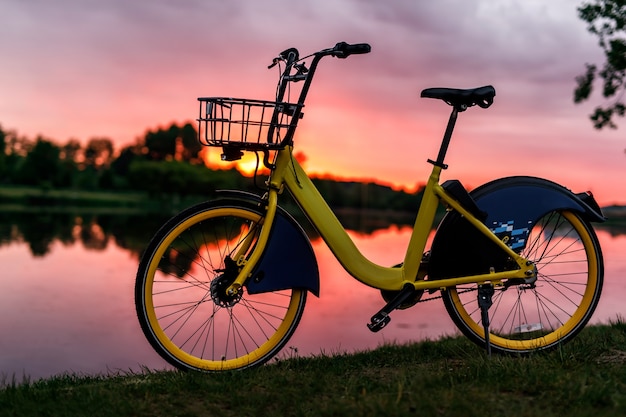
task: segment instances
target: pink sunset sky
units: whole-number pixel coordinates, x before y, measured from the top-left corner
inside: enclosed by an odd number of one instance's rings
[[[198,112],[197,96],[224,96],[272,99],[278,72],[266,69],[272,58],[287,47],[297,47],[303,56],[341,41],[371,43],[373,53],[342,60],[328,58],[320,64],[296,138],[296,149],[307,155],[305,166],[310,172],[354,179],[369,179],[410,189],[425,181],[431,167],[425,159],[435,157],[450,109],[443,102],[418,98],[420,90],[430,87],[470,88],[490,84],[498,91],[494,105],[488,110],[473,108],[460,115],[447,160],[449,167],[442,179],[458,178],[470,188],[501,176],[530,175],[548,178],[576,191],[592,190],[601,204],[626,204],[626,119],[617,130],[594,131],[588,116],[601,99],[595,94],[595,102],[573,105],[574,78],[583,72],[585,62],[602,63],[602,51],[576,15],[580,1],[556,0],[409,1],[328,0],[300,1],[206,0],[154,1],[4,0],[0,5],[3,22],[0,26],[0,124],[30,138],[42,135],[62,144],[72,137],[84,142],[93,137],[111,137],[118,149],[133,142],[149,128],[194,120]]]

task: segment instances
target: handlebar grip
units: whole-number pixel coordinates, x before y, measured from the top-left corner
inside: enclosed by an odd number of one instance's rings
[[[332,56],[344,59],[353,54],[365,54],[371,52],[371,47],[368,43],[353,44],[349,44],[345,42],[338,42],[333,49]]]

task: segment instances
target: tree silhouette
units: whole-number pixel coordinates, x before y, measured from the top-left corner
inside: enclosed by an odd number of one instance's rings
[[[623,99],[626,88],[626,0],[596,0],[592,2],[584,3],[578,8],[579,16],[583,21],[587,22],[589,32],[598,36],[600,46],[604,52],[605,61],[601,70],[594,64],[586,63],[586,72],[576,78],[577,86],[574,92],[574,102],[579,103],[588,99],[592,93],[594,81],[598,77],[602,79],[602,94],[604,98],[613,99],[607,106],[598,106],[590,116],[595,128],[600,129],[607,127],[615,129],[617,125],[612,121],[614,116],[623,117],[626,112],[626,108]]]
[[[113,159],[113,154],[114,148],[111,139],[107,138],[96,137],[89,140],[84,151],[84,161],[85,165],[98,169],[105,167],[108,167]]]
[[[60,147],[60,159],[63,161],[71,161],[75,162],[78,160],[78,156],[81,150],[81,146],[80,142],[76,139],[69,139],[68,142]]]
[[[2,126],[0,124],[0,183],[5,176],[7,171],[6,152],[6,133],[2,130]]]
[[[153,131],[148,131],[145,136],[145,145],[147,149],[147,155],[149,159],[158,161],[167,160],[181,160],[191,162],[198,162],[198,154],[202,147],[197,140],[197,132],[195,128],[192,124],[188,123],[182,126],[173,123],[166,129],[159,128]]]
[[[20,179],[24,184],[33,185],[45,185],[47,186],[56,185],[58,175],[60,171],[59,157],[60,153],[60,148],[50,141],[39,136],[34,145],[26,157],[20,171]]]
[[[32,149],[33,145],[32,141],[17,135],[16,131],[12,130],[3,130],[0,128],[3,139],[3,153],[4,167],[0,173],[0,182],[10,184],[16,182],[19,176],[19,172],[26,156],[28,152]]]
[[[198,155],[202,147],[198,140],[196,128],[191,123],[187,123],[180,127],[176,126],[177,130],[179,143],[182,147],[179,155],[181,160],[197,163],[199,162]]]

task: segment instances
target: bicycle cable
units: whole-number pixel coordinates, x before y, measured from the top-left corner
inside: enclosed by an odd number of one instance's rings
[[[260,160],[259,156],[258,151],[254,151],[254,153],[256,158],[256,162],[253,177],[253,182],[255,187],[260,190],[264,190],[266,189],[262,187],[257,184],[258,172],[260,164]]]
[[[279,75],[279,82],[277,83],[275,96],[276,100],[277,102],[278,100],[280,89],[280,87],[283,81],[284,76],[283,75],[281,63],[282,62],[278,61],[277,64]]]
[[[295,179],[298,185],[298,186],[302,187],[302,186],[297,175],[296,169],[295,168],[293,152],[293,147],[290,147],[290,159]]]

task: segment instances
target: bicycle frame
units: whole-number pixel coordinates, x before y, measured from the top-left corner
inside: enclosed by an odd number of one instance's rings
[[[256,246],[248,257],[243,249],[235,257],[241,269],[236,279],[226,291],[232,296],[242,287],[261,257],[267,244],[276,211],[278,196],[286,187],[347,272],[366,285],[383,290],[397,291],[403,289],[407,284],[413,285],[416,290],[439,289],[470,283],[491,283],[498,286],[504,280],[514,278],[528,280],[536,279],[536,271],[533,263],[522,257],[509,247],[439,184],[441,171],[446,167],[444,160],[459,111],[464,111],[468,105],[459,103],[453,107],[436,161],[429,161],[433,166],[420,205],[403,263],[396,267],[386,267],[373,263],[361,253],[298,162],[292,157],[294,124],[290,128],[282,142],[283,148],[276,151],[274,164],[269,164],[269,152],[264,149],[264,164],[272,169],[267,196],[266,213]],[[417,278],[428,237],[432,227],[439,202],[463,215],[472,225],[491,240],[516,262],[520,269],[485,274],[429,281]],[[291,49],[284,51],[280,56],[288,63],[279,82],[276,102],[282,102],[288,82],[305,79],[293,119],[298,119],[314,73],[321,58],[330,55],[344,58],[353,53],[369,53],[369,45],[348,45],[340,42],[333,48],[316,53],[307,74],[300,69],[294,77],[289,75],[294,64],[299,60],[297,50]],[[476,102],[482,107],[488,107],[490,103],[483,104]]]
[[[292,147],[288,146],[276,154],[275,167],[269,181],[269,190],[267,196],[267,209],[256,247],[247,260],[240,259],[241,272],[228,290],[235,292],[241,288],[262,255],[268,240],[276,209],[278,196],[286,187],[346,271],[355,278],[366,285],[383,290],[397,291],[410,283],[416,290],[441,289],[463,284],[489,282],[499,286],[505,279],[533,279],[536,275],[534,264],[518,254],[497,237],[494,233],[462,205],[439,184],[440,175],[443,167],[435,162],[427,183],[402,265],[394,267],[386,267],[373,263],[361,253],[336,217],[299,163],[292,156]],[[437,208],[440,201],[449,208],[458,211],[478,230],[501,248],[512,259],[516,262],[519,268],[515,270],[429,281],[417,279],[424,250],[434,221]]]

